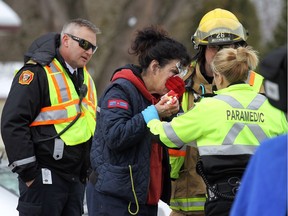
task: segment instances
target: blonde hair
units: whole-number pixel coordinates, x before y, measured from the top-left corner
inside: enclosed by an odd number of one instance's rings
[[[259,60],[257,51],[253,50],[253,48],[249,46],[245,47],[239,47],[235,49],[233,48],[225,48],[219,51],[215,56],[212,62],[211,63],[211,67],[213,71],[213,72],[222,74],[227,80],[230,83],[232,83],[240,81],[246,81],[248,74],[249,70],[253,70],[257,67]]]

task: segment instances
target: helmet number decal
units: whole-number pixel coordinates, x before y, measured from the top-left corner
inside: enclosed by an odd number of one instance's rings
[[[208,41],[209,44],[218,43],[229,43],[227,42],[231,43],[231,41],[233,41],[232,37],[231,39],[231,34],[229,33],[217,33],[213,34],[210,38],[209,36]]]
[[[218,33],[217,35],[216,33],[216,38],[220,39],[221,38],[225,38],[225,33]]]

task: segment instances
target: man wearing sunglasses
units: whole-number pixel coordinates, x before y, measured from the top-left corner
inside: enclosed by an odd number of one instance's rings
[[[97,49],[96,41],[96,34],[101,31],[90,21],[78,18],[70,21],[64,25],[61,34],[55,33],[49,33],[40,37],[34,41],[24,56],[24,66],[16,73],[2,114],[1,125],[1,132],[12,171],[19,174],[19,185],[20,195],[17,208],[19,215],[64,216],[80,216],[83,212],[83,200],[88,167],[90,167],[89,160],[90,147],[96,124],[96,108],[97,104],[96,89],[93,81],[87,70],[86,66]]]
[[[68,34],[67,35],[73,39],[73,40],[78,42],[80,47],[84,49],[85,50],[93,49],[92,50],[93,54],[95,53],[98,47],[92,44],[88,41],[84,39],[77,37],[71,34],[66,33]]]

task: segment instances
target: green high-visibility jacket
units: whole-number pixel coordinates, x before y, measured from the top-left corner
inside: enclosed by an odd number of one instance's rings
[[[170,209],[188,212],[195,212],[204,211],[204,205],[206,198],[206,187],[202,179],[196,171],[196,165],[199,154],[197,148],[185,145],[182,149],[169,149],[171,172],[171,178],[175,180],[172,183],[172,195],[170,201]],[[181,106],[184,112],[187,112],[194,104],[195,97],[201,97],[201,94],[206,93],[212,93],[212,87],[215,83],[209,83],[202,74],[200,70],[200,66],[197,62],[192,62],[189,70],[184,79],[188,83],[192,83],[191,88],[186,90],[182,97]],[[263,82],[263,77],[250,69],[246,82],[246,83],[253,87],[256,92],[264,93]]]
[[[42,108],[39,114],[30,126],[46,125],[53,124],[58,134],[77,117],[78,113],[80,115],[79,119],[74,123],[72,127],[60,136],[66,145],[75,145],[83,143],[90,139],[94,133],[96,125],[96,108],[97,104],[96,93],[96,89],[93,81],[85,67],[84,70],[84,83],[87,87],[87,92],[80,105],[79,103],[80,99],[76,91],[73,83],[69,76],[55,57],[49,66],[44,67],[47,75],[49,87],[49,93],[51,104],[51,106]]]
[[[162,122],[156,119],[149,121],[148,126],[153,134],[160,136],[161,141],[171,148],[180,148],[185,145],[197,146],[206,172],[210,178],[216,172],[225,172],[227,166],[233,169],[233,163],[238,166],[242,166],[243,171],[247,163],[249,157],[245,157],[242,162],[237,161],[235,156],[235,161],[227,161],[223,160],[219,165],[211,162],[216,157],[222,157],[240,155],[252,155],[259,143],[265,139],[285,133],[288,131],[287,121],[284,113],[270,105],[266,97],[255,92],[252,87],[247,84],[236,84],[215,92],[217,96],[209,98],[203,98],[200,102],[195,104],[195,107],[184,114],[175,118],[170,122]]]

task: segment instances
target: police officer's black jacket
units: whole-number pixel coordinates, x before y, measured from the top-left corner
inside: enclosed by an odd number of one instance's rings
[[[13,80],[11,89],[8,96],[6,103],[3,109],[1,123],[1,131],[7,154],[10,164],[16,161],[36,156],[36,161],[15,167],[12,171],[18,173],[20,178],[25,182],[33,179],[39,174],[42,167],[48,168],[60,175],[68,181],[83,181],[86,177],[86,172],[89,165],[89,154],[91,139],[85,143],[73,146],[64,146],[63,158],[59,160],[54,160],[53,155],[54,143],[54,139],[42,142],[41,139],[52,137],[57,134],[53,125],[39,126],[31,127],[29,126],[37,116],[42,108],[51,105],[50,101],[48,83],[46,73],[42,66],[47,65],[56,57],[66,69],[66,73],[70,74],[63,59],[58,52],[58,48],[60,39],[60,35],[55,33],[50,33],[41,37],[34,41],[26,54],[24,58],[25,64],[18,72]],[[23,85],[19,83],[19,78],[23,71],[30,71],[34,74],[33,79],[29,84]],[[78,70],[81,82],[83,83],[83,69]],[[32,59],[34,61],[27,61]]]

